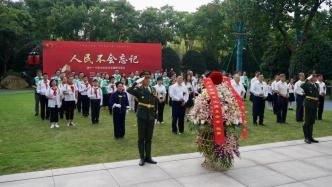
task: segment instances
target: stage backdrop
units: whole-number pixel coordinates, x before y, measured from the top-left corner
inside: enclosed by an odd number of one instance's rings
[[[85,42],[63,41],[43,41],[43,71],[53,75],[55,71],[60,68],[64,71],[68,71],[69,70],[77,72],[85,72],[90,78],[94,76],[96,72],[107,72],[111,75],[117,70],[128,75],[131,72],[146,70],[154,71],[161,69],[161,44],[143,43],[123,43],[101,42]]]

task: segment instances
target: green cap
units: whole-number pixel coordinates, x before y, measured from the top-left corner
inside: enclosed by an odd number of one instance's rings
[[[151,72],[146,70],[143,70],[140,75],[142,77],[147,75],[151,75]]]

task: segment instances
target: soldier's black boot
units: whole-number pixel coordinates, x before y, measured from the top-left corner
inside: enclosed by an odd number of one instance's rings
[[[150,164],[157,164],[157,162],[151,158],[146,158],[145,161],[146,162]]]
[[[144,159],[140,159],[139,164],[139,166],[144,166],[145,164],[145,163]]]
[[[313,143],[319,143],[319,141],[314,139],[315,138],[311,138],[310,142],[311,141]]]

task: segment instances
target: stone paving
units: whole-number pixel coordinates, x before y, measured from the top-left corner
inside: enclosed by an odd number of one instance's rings
[[[148,165],[141,167],[137,166],[138,160],[134,160],[110,163],[106,163],[91,165],[68,168],[53,169],[42,171],[0,176],[0,187],[55,187],[83,187],[96,186],[100,187],[127,186],[160,187],[169,187],[186,186],[190,187],[225,186],[280,186],[285,187],[320,186],[325,187],[332,186],[332,136],[320,138],[321,143],[308,145],[301,140],[249,146],[241,148],[241,159],[236,159],[234,168],[224,172],[216,172],[208,170],[201,166],[203,159],[199,153],[195,153],[158,157],[154,158],[159,162],[157,165]]]

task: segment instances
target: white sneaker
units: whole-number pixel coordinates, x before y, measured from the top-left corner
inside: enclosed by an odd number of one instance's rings
[[[69,123],[68,121],[67,126],[70,127],[70,122]]]
[[[71,121],[72,126],[76,126],[76,124],[72,122]]]
[[[161,124],[164,124],[164,121],[162,121]]]
[[[59,126],[57,122],[55,125],[55,128],[59,128]]]
[[[55,127],[53,123],[52,123],[50,127],[52,129]]]

